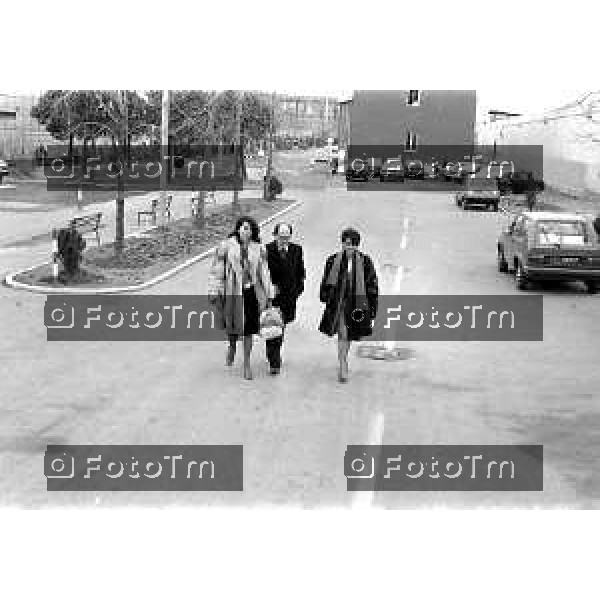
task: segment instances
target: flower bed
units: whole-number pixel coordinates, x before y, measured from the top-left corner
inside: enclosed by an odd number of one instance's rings
[[[191,217],[171,222],[163,230],[153,229],[138,237],[125,238],[123,251],[118,255],[114,243],[85,249],[80,276],[76,279],[68,281],[57,281],[52,277],[52,264],[41,265],[29,271],[18,274],[14,279],[19,282],[34,285],[61,288],[67,286],[102,288],[134,286],[151,280],[213,247],[226,237],[233,229],[237,216],[232,213],[231,206],[224,206],[221,210],[207,216],[203,225]],[[293,204],[296,200],[286,199],[280,199],[268,202],[257,200],[241,203],[239,214],[253,217],[259,222]]]

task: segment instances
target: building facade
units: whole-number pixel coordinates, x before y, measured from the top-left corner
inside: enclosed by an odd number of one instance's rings
[[[337,135],[337,103],[332,99],[323,97],[280,96],[276,97],[277,106],[276,110],[277,132],[279,136],[311,140],[315,138],[324,139]]]
[[[471,150],[475,142],[476,108],[476,92],[472,90],[394,90],[390,91],[376,90],[354,91],[352,101],[348,104],[349,140],[352,146],[402,146],[406,152],[416,157],[428,159],[432,157],[420,157],[421,150],[427,153],[430,146],[439,146],[466,147]],[[462,157],[449,156],[448,160]]]
[[[279,142],[296,140],[311,145],[317,140],[327,140],[328,137],[337,137],[337,121],[338,105],[335,98],[320,96],[304,96],[284,94],[267,94],[263,92],[253,92],[267,104],[274,103],[275,123],[275,137]]]
[[[513,118],[498,119],[488,118],[480,126],[480,137],[483,143],[497,144],[499,154],[505,146],[539,145],[543,154],[543,178],[547,185],[561,191],[577,195],[587,193],[600,194],[600,92],[596,91],[587,93],[569,104],[534,115],[525,115]]]
[[[38,100],[38,96],[34,94],[13,94],[0,92],[0,157],[8,159],[24,155],[31,156],[40,145],[47,145],[53,143],[53,139],[42,125],[35,119],[31,117],[31,110]]]

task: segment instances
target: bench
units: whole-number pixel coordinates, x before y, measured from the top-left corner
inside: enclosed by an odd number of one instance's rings
[[[82,234],[92,232],[96,234],[98,245],[100,245],[100,240],[99,233],[100,225],[103,213],[94,213],[81,217],[77,217],[72,220],[78,232]]]
[[[160,198],[157,197],[152,200],[152,205],[150,210],[146,211],[138,211],[138,227],[140,224],[140,215],[147,215],[151,216],[154,224],[156,223],[156,217],[158,210],[159,206]],[[171,215],[171,205],[173,197],[172,195],[167,195],[166,206],[166,210],[167,220],[170,221]]]

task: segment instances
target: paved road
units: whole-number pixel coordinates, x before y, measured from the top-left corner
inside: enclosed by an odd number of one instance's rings
[[[276,505],[314,507],[361,505],[388,508],[441,505],[457,507],[492,506],[599,506],[600,480],[597,475],[600,372],[600,299],[569,286],[541,289],[544,296],[544,342],[494,343],[410,343],[413,360],[386,362],[351,357],[349,384],[337,383],[335,342],[316,331],[321,311],[317,291],[325,256],[337,247],[340,229],[352,224],[365,234],[364,249],[377,260],[384,286],[392,285],[386,263],[406,267],[401,294],[514,294],[512,277],[496,273],[495,238],[504,217],[490,213],[464,212],[455,207],[449,194],[347,192],[339,184],[298,192],[305,204],[290,216],[305,250],[308,279],[297,322],[290,330],[284,354],[284,368],[278,379],[269,377],[263,347],[254,351],[255,381],[242,380],[239,360],[232,369],[225,368],[223,343],[47,343],[42,320],[44,297],[0,288],[0,381],[4,382],[0,407],[0,499],[3,503],[36,506],[65,504],[103,505],[210,504],[236,506]],[[244,444],[245,491],[240,493],[172,494],[46,493],[42,468],[44,447],[52,443],[91,444]],[[342,465],[346,445],[365,443],[408,444],[486,444],[541,443],[545,453],[545,492],[504,494],[348,493]],[[155,294],[203,294],[209,265],[203,262],[150,290]]]

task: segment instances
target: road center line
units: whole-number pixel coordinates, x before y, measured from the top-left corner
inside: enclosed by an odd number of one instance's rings
[[[382,445],[384,433],[384,416],[383,412],[377,412],[371,422],[369,429],[368,445]],[[375,492],[373,489],[368,491],[359,491],[355,492],[352,504],[352,508],[365,509],[372,509],[373,507]],[[378,463],[378,456],[375,462]]]

